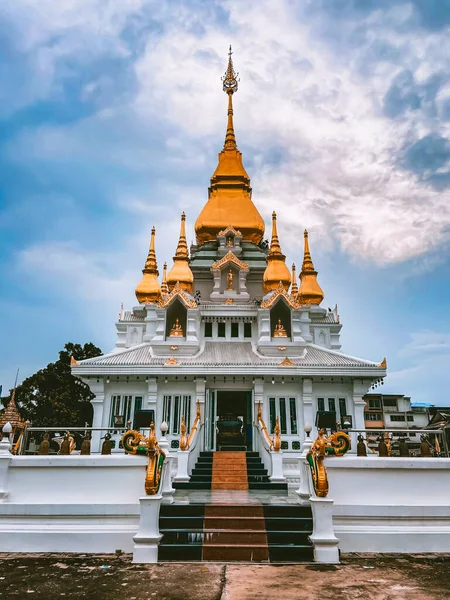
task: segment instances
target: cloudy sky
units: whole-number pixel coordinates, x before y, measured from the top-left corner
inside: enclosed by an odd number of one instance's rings
[[[151,226],[157,226],[157,262],[171,261],[176,245],[181,210],[187,211],[189,237],[193,240],[193,223],[207,197],[207,187],[223,143],[226,121],[226,98],[220,88],[230,42],[241,83],[234,102],[236,135],[253,188],[253,199],[269,226],[271,210],[278,212],[280,240],[289,262],[302,263],[301,230],[309,228],[312,254],[328,307],[338,304],[342,322],[342,351],[377,361],[387,356],[389,375],[382,390],[410,395],[416,401],[450,404],[450,0],[62,0],[18,0],[0,3],[0,229],[1,309],[0,380],[5,389],[12,385],[17,366],[25,377],[55,358],[65,342],[94,342],[107,352],[115,343],[115,321],[121,302],[130,308],[147,252]]]

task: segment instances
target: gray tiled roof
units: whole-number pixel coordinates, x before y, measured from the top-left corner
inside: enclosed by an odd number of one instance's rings
[[[278,366],[285,356],[273,357],[265,357],[255,352],[250,342],[206,342],[203,351],[195,356],[176,356],[179,366],[260,366]],[[303,356],[289,357],[295,366],[323,367],[377,367],[376,363],[359,359],[315,346],[308,345]],[[88,359],[80,362],[80,366],[88,365],[109,366],[162,366],[167,361],[167,357],[153,357],[148,343],[137,347],[92,359]]]
[[[314,324],[320,324],[331,323],[329,324],[337,323],[333,312],[329,312],[324,316],[311,316],[311,323]]]
[[[132,311],[124,311],[124,312],[121,319],[119,320],[122,322],[144,322],[144,317],[139,316],[135,315]]]

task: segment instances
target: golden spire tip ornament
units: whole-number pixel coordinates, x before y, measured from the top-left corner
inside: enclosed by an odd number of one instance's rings
[[[263,219],[251,199],[251,192],[250,179],[242,163],[242,154],[237,148],[233,119],[233,106],[232,97],[238,90],[239,78],[234,69],[232,58],[232,51],[230,46],[227,69],[222,79],[223,91],[228,95],[227,127],[224,145],[220,153],[217,167],[211,179],[211,184],[208,191],[208,200],[194,224],[198,244],[216,240],[216,236],[231,223],[238,230],[242,232],[243,240],[259,244],[263,237],[265,228]]]
[[[153,225],[151,232],[151,239],[150,246],[146,262],[142,272],[143,276],[135,291],[137,299],[141,303],[148,303],[157,302],[161,297],[161,290],[158,278],[159,273],[157,266],[155,248],[155,236],[156,230]]]
[[[298,287],[296,273],[296,266],[294,262],[292,265],[291,290],[291,295],[295,297],[298,293]]]
[[[300,278],[301,282],[298,296],[301,303],[307,305],[316,304],[320,304],[324,298],[324,294],[317,280],[317,272],[314,268],[310,252],[309,245],[308,232],[305,228],[304,233],[304,256]]]
[[[181,216],[181,223],[179,239],[175,255],[173,258],[174,264],[167,276],[167,285],[170,292],[176,285],[178,281],[181,288],[191,294],[193,290],[193,274],[189,266],[190,259],[186,240],[185,221],[186,217],[184,211]]]
[[[281,283],[287,292],[291,284],[291,274],[285,263],[285,255],[282,254],[277,231],[277,216],[274,210],[272,214],[272,235],[270,249],[266,259],[268,264],[263,277],[263,285],[265,294],[273,290],[276,290]]]

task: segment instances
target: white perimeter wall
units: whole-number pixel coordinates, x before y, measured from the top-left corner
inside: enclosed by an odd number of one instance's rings
[[[400,552],[411,553],[434,552],[450,552],[450,458],[402,458],[356,457],[347,455],[341,458],[330,458],[325,460],[329,482],[329,497],[334,500],[333,519],[335,534],[340,540],[339,549],[344,552]]]
[[[122,455],[100,456],[19,456],[6,458],[2,455],[0,462],[9,463],[9,468],[3,473],[0,487],[7,493],[0,505],[0,552],[88,552],[109,553],[119,549],[125,552],[133,552],[133,538],[139,527],[139,497],[143,496],[147,458]],[[342,458],[330,457],[325,460],[330,486],[329,498],[334,499],[333,522],[336,535],[340,540],[340,550],[346,552],[450,552],[450,459],[424,458],[400,458],[358,457],[348,455]]]

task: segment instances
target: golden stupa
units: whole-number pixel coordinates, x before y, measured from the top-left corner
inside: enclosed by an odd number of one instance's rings
[[[9,422],[12,427],[12,432],[21,431],[25,428],[25,423],[19,413],[15,401],[15,394],[16,390],[15,387],[11,395],[11,398],[7,406],[3,411],[0,416],[0,431],[5,424]]]
[[[308,232],[305,228],[304,235],[304,256],[300,278],[301,282],[298,297],[301,303],[307,305],[316,304],[320,304],[324,298],[324,294],[317,280],[317,271],[315,271],[309,248]]]
[[[185,214],[183,211],[181,218],[181,224],[179,241],[175,255],[173,258],[174,264],[172,268],[167,275],[167,284],[169,291],[172,291],[173,287],[179,282],[181,288],[191,294],[193,290],[193,274],[189,266],[189,255],[186,241],[185,226]]]
[[[231,223],[235,229],[240,230],[243,236],[243,241],[250,241],[257,244],[262,240],[265,228],[264,221],[251,199],[250,179],[242,163],[242,154],[237,148],[233,123],[233,110],[232,99],[233,95],[238,89],[238,75],[234,71],[230,46],[228,67],[223,79],[223,90],[228,94],[228,121],[224,147],[218,157],[218,165],[211,179],[211,183],[208,192],[208,200],[195,223],[195,230],[198,244],[202,244],[208,241],[216,239],[216,235]]]
[[[143,276],[136,288],[135,293],[139,303],[150,303],[158,301],[161,297],[161,288],[158,279],[159,271],[158,273],[155,250],[155,227],[153,227],[151,233],[151,238],[150,247],[145,266],[142,272]]]
[[[280,283],[280,281],[287,292],[291,284],[291,274],[285,263],[285,255],[282,254],[277,232],[276,213],[273,211],[272,218],[272,235],[270,249],[266,259],[268,264],[263,277],[263,283],[264,293],[266,294],[272,290],[277,289]]]

